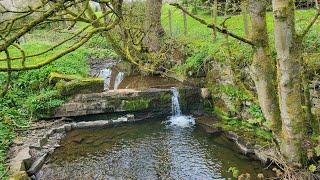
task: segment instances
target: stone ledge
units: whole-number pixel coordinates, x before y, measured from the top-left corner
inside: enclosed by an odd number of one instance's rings
[[[247,140],[241,137],[241,136],[234,132],[228,131],[226,131],[220,128],[215,127],[214,125],[217,121],[216,117],[211,117],[211,121],[209,121],[207,116],[207,120],[202,120],[200,119],[196,121],[196,123],[203,127],[208,133],[211,133],[217,135],[222,135],[234,142],[240,151],[242,153],[247,156],[260,161],[264,164],[266,164],[271,161],[270,160],[269,158],[271,154],[275,154],[275,150],[271,147],[272,148],[262,148],[261,146],[254,144],[251,143]]]
[[[118,90],[111,90],[107,92],[99,93],[85,94],[81,94],[77,95],[72,99],[70,101],[55,109],[49,118],[72,117],[76,117],[88,115],[102,114],[123,113],[131,113],[150,112],[166,114],[171,114],[171,99],[172,93],[170,89],[149,89],[145,90],[123,89]],[[199,88],[185,87],[179,89],[181,106],[186,112],[192,111],[194,109],[199,109],[201,100],[201,96],[204,91]]]
[[[16,180],[31,179],[28,177],[33,177],[42,167],[45,162],[46,162],[48,157],[53,153],[56,148],[60,146],[59,144],[61,139],[65,137],[67,132],[77,129],[90,128],[101,128],[109,126],[114,124],[134,122],[143,120],[145,119],[135,119],[134,115],[129,114],[127,115],[116,119],[110,120],[88,121],[79,122],[75,122],[65,123],[56,127],[52,127],[44,132],[40,139],[37,139],[37,137],[31,137],[30,142],[36,141],[36,143],[27,143],[22,145],[23,147],[10,161],[9,165],[11,174],[10,179]]]

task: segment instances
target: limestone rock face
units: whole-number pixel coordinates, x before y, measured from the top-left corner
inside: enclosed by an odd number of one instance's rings
[[[171,115],[171,101],[172,93],[170,89],[153,89],[145,90],[121,89],[119,90],[112,90],[107,92],[86,94],[81,94],[77,95],[70,101],[58,108],[53,111],[52,118],[65,117],[75,117],[79,116],[99,114],[110,113],[121,113],[125,112],[142,113],[150,113],[154,115]],[[201,90],[198,88],[183,88],[179,89],[180,95],[180,104],[184,112],[187,113],[201,109]]]

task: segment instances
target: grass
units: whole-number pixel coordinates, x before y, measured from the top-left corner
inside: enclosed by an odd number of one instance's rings
[[[0,99],[0,178],[5,171],[6,173],[5,158],[5,154],[15,135],[15,129],[28,127],[32,119],[41,118],[44,113],[52,108],[60,105],[66,99],[58,96],[57,90],[49,86],[47,78],[51,72],[55,72],[83,76],[87,75],[89,68],[87,61],[88,57],[98,58],[115,57],[117,56],[111,49],[103,37],[96,36],[82,47],[75,51],[63,57],[47,66],[37,70],[15,73],[13,75],[13,81],[11,89],[5,97]],[[198,68],[208,57],[223,61],[231,57],[226,50],[226,44],[225,37],[219,33],[216,39],[212,39],[212,30],[207,28],[203,25],[187,16],[188,26],[188,36],[183,36],[183,17],[180,11],[166,4],[163,9],[162,24],[168,34],[169,30],[168,13],[169,9],[172,11],[173,37],[189,47],[186,49],[188,56],[186,63],[176,68],[177,72],[183,72],[189,68]],[[48,48],[54,43],[63,39],[68,34],[62,33],[58,33],[44,29],[40,29],[34,31],[28,35],[28,41],[20,46],[26,49],[26,54],[29,55],[37,53]],[[235,61],[239,60],[251,62],[251,47],[240,43],[236,40],[230,38],[230,48],[233,50],[231,55]],[[320,42],[318,35],[320,31],[320,23],[317,23],[308,35],[305,42],[306,52],[319,52]],[[299,10],[296,14],[298,32],[305,28],[315,13],[315,10]],[[225,23],[228,29],[239,35],[244,36],[243,20],[242,16],[234,16]],[[68,47],[68,43],[39,57],[30,58],[26,61],[26,65],[32,65],[44,61],[50,57]],[[272,13],[267,13],[267,21],[270,41],[273,45],[273,22]],[[213,21],[211,17],[204,11],[199,11],[199,16],[209,22]],[[11,56],[16,57],[20,56],[19,52],[13,48],[9,50]],[[0,72],[0,85],[3,86],[6,75]],[[21,67],[21,62],[16,60],[13,64],[14,67]],[[217,24],[219,24],[225,19],[219,16]],[[6,62],[0,62],[0,66],[6,66]],[[5,57],[2,52],[0,58]]]
[[[42,68],[24,72],[17,72],[12,74],[13,80],[10,90],[3,98],[0,98],[0,177],[6,172],[5,159],[6,152],[15,136],[15,130],[27,128],[33,120],[45,117],[46,113],[50,111],[51,109],[60,105],[66,100],[66,97],[62,97],[57,90],[49,85],[48,78],[49,74],[53,72],[80,76],[84,77],[87,76],[89,69],[88,58],[104,58],[115,57],[116,55],[108,46],[104,39],[100,38],[99,36],[95,36],[84,46],[73,52]],[[26,55],[38,53],[49,48],[52,44],[61,40],[65,37],[65,34],[57,33],[45,30],[37,30],[28,35],[27,42],[20,45],[26,50]],[[56,49],[40,56],[26,59],[26,65],[32,65],[44,61],[48,58],[68,47],[68,43]],[[0,86],[3,87],[6,79],[6,73],[0,73]],[[18,51],[14,49],[9,49],[10,55],[13,57],[21,56]],[[16,59],[13,63],[13,67],[20,67],[22,63]],[[6,62],[1,62],[0,66],[6,66]],[[4,54],[0,54],[0,58],[4,58]]]
[[[183,17],[181,11],[169,5],[165,5],[163,9],[162,24],[169,35],[169,22],[168,11],[171,10],[172,14],[173,37],[180,40],[190,48],[189,57],[184,65],[175,68],[179,73],[185,73],[186,70],[204,63],[202,62],[209,58],[221,61],[227,59],[231,59],[235,61],[244,61],[250,64],[252,57],[252,51],[251,47],[238,41],[230,37],[228,41],[231,50],[232,50],[230,55],[226,47],[227,43],[224,35],[218,33],[217,37],[214,39],[212,35],[212,30],[206,27],[190,17],[187,17],[187,25],[188,33],[186,37],[183,32],[184,28]],[[305,52],[309,53],[320,52],[320,37],[319,39],[320,26],[319,19],[305,39],[304,46],[305,44]],[[316,10],[296,10],[296,29],[299,34],[305,29],[316,13]],[[231,31],[240,36],[245,37],[243,17],[240,15],[236,16],[233,16],[226,21],[226,27]],[[267,23],[272,54],[275,58],[274,37],[274,30],[272,12],[267,12]],[[214,20],[205,10],[200,10],[197,15],[211,24]],[[221,24],[224,20],[224,16],[218,16],[216,24]]]

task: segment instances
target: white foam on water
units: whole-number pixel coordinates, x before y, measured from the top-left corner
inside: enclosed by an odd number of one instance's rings
[[[169,120],[169,125],[172,126],[176,126],[184,128],[193,126],[194,124],[195,126],[195,119],[191,116],[187,116],[181,115],[179,116],[171,116]]]
[[[179,91],[175,88],[170,89],[172,90],[172,115],[169,119],[168,121],[170,126],[176,126],[184,128],[186,127],[190,127],[194,125],[195,125],[195,120],[192,116],[188,116],[182,115],[182,112],[180,107],[179,98]]]

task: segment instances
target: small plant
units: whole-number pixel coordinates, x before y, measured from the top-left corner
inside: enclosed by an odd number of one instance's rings
[[[318,145],[314,148],[316,155],[317,156],[319,157],[320,155],[320,145]]]
[[[239,174],[239,169],[238,171],[237,167],[229,167],[228,172],[231,172],[232,173],[232,177],[237,178],[238,178]]]
[[[313,173],[317,171],[317,167],[313,164],[311,164],[308,168],[309,172]]]

